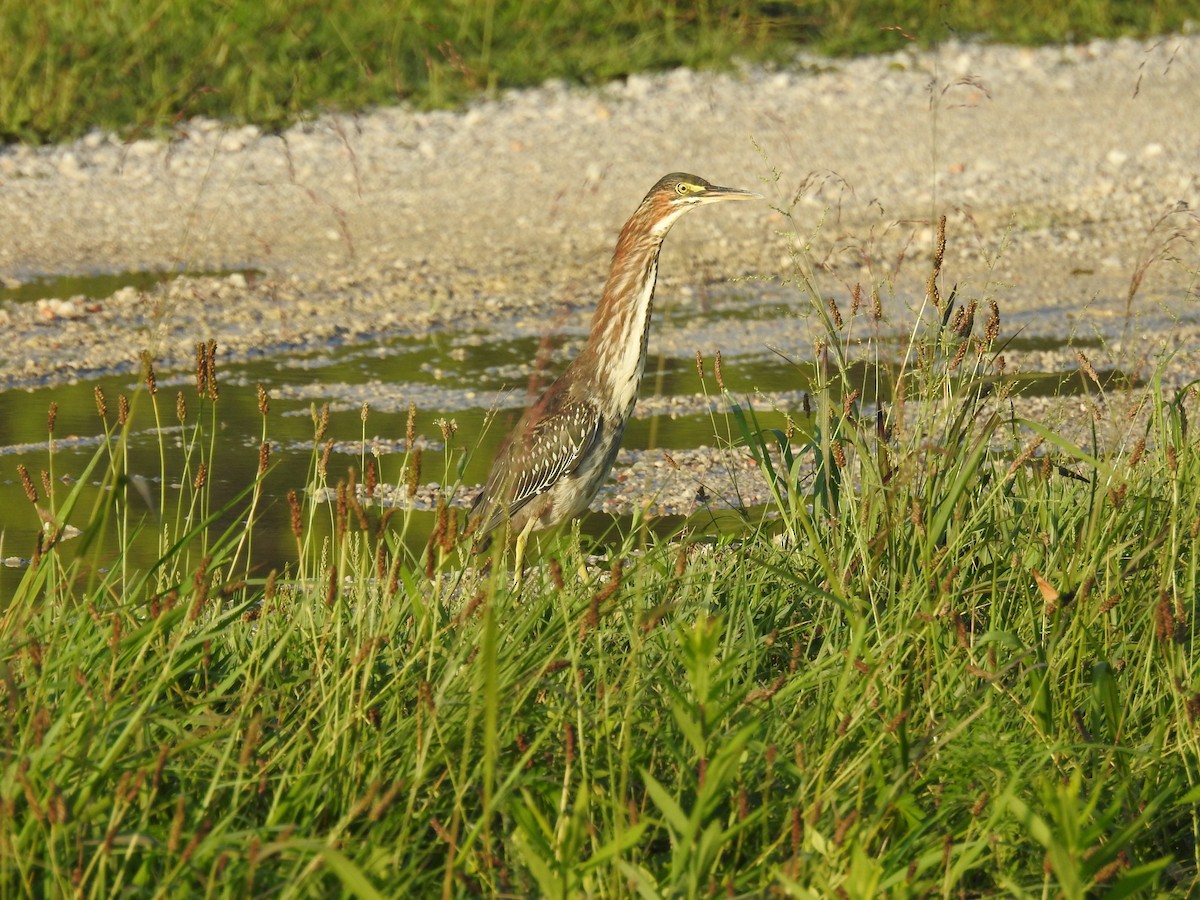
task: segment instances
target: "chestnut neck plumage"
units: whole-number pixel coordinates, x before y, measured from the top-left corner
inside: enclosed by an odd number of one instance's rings
[[[659,256],[663,241],[672,224],[690,207],[682,205],[666,207],[661,199],[651,197],[646,199],[625,225],[618,239],[609,276],[593,320],[591,335],[576,364],[590,369],[600,396],[611,398],[607,414],[625,416],[632,410],[643,373]]]

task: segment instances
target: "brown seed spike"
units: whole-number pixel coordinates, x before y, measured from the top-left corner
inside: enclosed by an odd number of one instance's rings
[[[256,385],[257,402],[260,414],[264,417],[268,415],[270,404],[269,394],[264,386],[261,382]]]
[[[348,507],[346,484],[345,479],[339,479],[336,489],[335,530],[338,543],[342,541],[345,535],[347,527]]]
[[[290,489],[287,494],[287,501],[290,508],[291,518],[291,531],[298,542],[302,536],[302,508],[295,489]]]
[[[951,361],[949,368],[950,371],[955,371],[962,362],[970,345],[969,340],[963,340],[959,345],[954,356]]]
[[[834,326],[839,329],[843,327],[844,322],[835,298],[831,295],[828,300],[828,306]]]
[[[187,407],[185,395],[183,391],[178,391],[176,399],[176,416],[180,424],[185,424],[187,416]]]
[[[118,394],[118,425],[124,427],[128,420],[130,412],[130,406],[128,398],[123,394]]]
[[[154,396],[157,392],[157,386],[156,377],[153,364],[153,360],[149,350],[143,349],[141,352],[141,360],[143,369],[143,373],[149,393]]]
[[[184,795],[179,795],[177,799],[176,808],[169,831],[167,845],[166,849],[169,856],[174,856],[178,849],[179,844],[185,819],[185,813],[186,807]]]
[[[721,351],[717,350],[715,354],[714,367],[714,374],[719,388],[722,392],[726,391],[726,387],[723,376]]]
[[[415,402],[410,402],[408,412],[406,426],[405,449],[412,450],[415,442],[415,432],[416,406]]]
[[[206,351],[205,344],[198,342],[195,346],[195,368],[197,395],[201,397],[205,396],[207,389],[207,374]]]
[[[946,245],[946,230],[947,218],[943,214],[939,219],[936,241],[934,263],[935,270],[940,273],[943,265]]]
[[[703,363],[703,359],[701,351],[697,350],[695,356],[696,366],[698,377],[702,383],[704,378]]]
[[[26,467],[22,464],[18,464],[17,469],[20,479],[26,495],[30,502],[36,505],[38,502],[38,496],[32,480]]]
[[[216,356],[217,344],[215,340],[210,339],[207,344],[205,366],[207,382],[207,386],[209,398],[215,402],[219,399],[219,391],[216,373]]]
[[[410,500],[416,497],[419,485],[421,473],[421,450],[418,449],[413,452],[406,470],[406,481],[407,495]]]
[[[58,403],[52,401],[49,405],[47,419],[47,429],[50,434],[53,434],[55,427],[58,410]]]
[[[1130,458],[1129,467],[1132,469],[1137,467],[1145,452],[1146,446],[1146,439],[1143,437],[1140,438],[1135,446]]]
[[[376,461],[374,457],[369,457],[366,463],[366,474],[364,488],[364,497],[367,503],[373,502],[378,484],[378,477]]]
[[[985,340],[989,345],[994,343],[998,339],[1000,330],[1000,315],[998,305],[994,299],[988,299],[989,314],[985,329]]]
[[[1103,390],[1103,386],[1096,371],[1088,357],[1082,351],[1076,350],[1075,355],[1081,369],[1099,389]]]
[[[258,477],[264,476],[269,466],[270,452],[270,445],[269,441],[261,441],[259,450]]]
[[[324,438],[329,425],[330,415],[329,403],[324,403],[317,423],[314,439],[315,443],[320,443]]]
[[[98,416],[103,420],[106,418],[107,408],[104,392],[100,386],[96,385],[94,388],[94,397]]]
[[[212,561],[211,554],[202,558],[194,574],[193,582],[194,588],[193,600],[188,615],[188,622],[195,621],[199,616],[208,597],[209,579],[207,570]]]

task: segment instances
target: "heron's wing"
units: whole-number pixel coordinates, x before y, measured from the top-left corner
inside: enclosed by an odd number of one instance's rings
[[[571,400],[558,396],[548,395],[543,397],[522,419],[497,459],[484,490],[477,499],[475,509],[484,515],[480,533],[485,534],[513,516],[534,498],[547,491],[560,479],[572,473],[594,445],[603,428],[604,418],[597,406],[587,400]]]

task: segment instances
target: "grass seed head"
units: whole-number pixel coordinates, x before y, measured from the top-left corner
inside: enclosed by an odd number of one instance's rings
[[[859,816],[859,811],[856,809],[851,811],[837,823],[833,838],[835,846],[841,846],[844,842],[847,834]]]
[[[216,356],[217,344],[215,340],[210,339],[207,343],[205,357],[205,372],[207,383],[207,390],[209,398],[214,402],[219,399],[219,390],[216,371]]]
[[[269,412],[270,402],[269,394],[261,382],[256,385],[257,404],[260,414],[265,418]]]
[[[1076,350],[1075,353],[1076,359],[1079,364],[1081,369],[1096,386],[1102,390],[1103,387],[1097,373],[1090,360],[1082,351]]]
[[[387,577],[387,553],[386,544],[381,541],[376,546],[375,562],[376,576],[381,582]]]
[[[118,425],[124,427],[128,420],[130,412],[130,404],[128,398],[123,394],[118,394]]]
[[[175,406],[177,419],[180,424],[185,424],[187,416],[187,407],[185,395],[183,391],[178,391]]]
[[[943,265],[946,246],[946,229],[947,219],[945,215],[940,216],[937,228],[935,249],[934,254],[934,268],[936,272],[940,273]]]
[[[337,543],[341,543],[345,536],[347,527],[348,507],[346,484],[345,479],[339,479],[336,488],[335,530]]]
[[[959,337],[965,337],[971,334],[973,330],[975,313],[977,309],[977,300],[971,299],[966,306],[960,306],[955,315],[952,327],[953,333]]]
[[[204,343],[199,342],[195,344],[195,373],[197,396],[204,397],[207,392],[207,375],[206,348]]]
[[[422,454],[418,447],[412,454],[406,467],[405,476],[407,497],[411,500],[416,496],[420,482]]]
[[[366,475],[364,487],[364,495],[367,502],[369,503],[373,502],[378,484],[378,474],[376,461],[374,457],[369,457],[366,462]]]
[[[319,444],[324,439],[329,425],[330,413],[329,405],[327,402],[323,404],[319,417],[314,413],[314,421],[315,427],[314,442]]]
[[[327,583],[325,601],[327,607],[333,607],[337,599],[338,580],[336,567],[330,565],[327,569]]]
[[[1146,448],[1146,441],[1144,436],[1138,440],[1130,457],[1129,466],[1131,470],[1136,468],[1142,459]]]
[[[188,615],[188,622],[195,621],[199,616],[208,598],[209,584],[208,568],[212,561],[212,555],[207,555],[201,559],[193,576],[193,600]]]
[[[1155,609],[1155,635],[1161,643],[1169,643],[1175,638],[1176,630],[1176,625],[1173,606],[1171,602],[1170,594],[1166,591],[1162,591]]]
[[[328,474],[328,467],[334,443],[330,438],[325,444],[323,451],[317,466],[319,475],[323,478]]]
[[[154,396],[157,392],[157,385],[156,376],[153,363],[153,359],[148,349],[141,350],[141,359],[143,374],[149,393]]]
[[[47,418],[47,427],[48,433],[53,434],[55,427],[58,411],[58,403],[53,401],[49,404]]]
[[[1000,316],[998,304],[993,298],[988,300],[989,315],[985,327],[985,340],[987,344],[991,345],[998,339],[1000,330]]]
[[[18,464],[17,469],[22,485],[26,495],[30,502],[36,505],[39,499],[32,479],[26,467],[22,464]]]
[[[99,384],[94,387],[94,397],[96,408],[98,415],[101,420],[106,420],[107,408],[104,392]]]
[[[949,367],[950,371],[956,370],[963,360],[970,345],[970,340],[962,340],[959,345]]]
[[[840,329],[844,326],[844,322],[835,298],[831,295],[828,300],[828,306],[831,318],[835,328]]]

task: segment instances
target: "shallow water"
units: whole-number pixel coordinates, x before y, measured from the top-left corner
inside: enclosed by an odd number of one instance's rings
[[[255,542],[255,559],[266,569],[293,561],[295,548],[288,526],[287,490],[303,491],[313,467],[313,412],[327,402],[331,409],[327,436],[336,442],[328,469],[331,485],[354,467],[360,478],[366,458],[377,453],[381,482],[394,484],[404,480],[404,436],[410,403],[417,408],[416,432],[422,451],[422,482],[448,483],[460,473],[463,485],[481,484],[497,446],[529,398],[580,349],[581,335],[500,337],[486,331],[465,331],[342,346],[218,365],[220,398],[215,406],[216,438],[210,468],[216,507],[235,496],[255,478],[264,423],[257,404],[256,385],[262,383],[271,397],[265,431],[273,452]],[[106,395],[109,425],[115,420],[118,394],[134,397],[129,472],[144,489],[132,510],[152,536],[165,513],[157,508],[165,476],[168,502],[175,497],[185,434],[175,414],[176,397],[182,391],[192,423],[199,405],[193,372],[158,372],[157,414],[144,385],[126,376],[110,375],[64,385],[0,393],[0,526],[4,534],[0,557],[28,559],[40,521],[16,474],[18,463],[28,467],[40,496],[44,493],[40,472],[47,471],[59,503],[101,445],[104,431],[95,404],[96,387]],[[709,357],[701,380],[695,358],[662,351],[648,359],[641,401],[622,445],[628,449],[716,447],[729,438],[729,426],[715,398],[720,394]],[[765,428],[782,425],[783,416],[771,407],[798,411],[817,373],[813,364],[790,361],[783,352],[730,339],[736,349],[722,361],[723,382],[730,392],[754,405]],[[761,324],[763,304],[745,300],[716,305],[698,317],[694,311],[685,318],[715,334],[734,325]],[[857,365],[850,376],[867,404],[889,399],[875,366]],[[1083,388],[1077,377],[1029,378],[1033,393],[1070,393]],[[433,523],[431,511],[416,510],[405,538],[414,552],[424,545]],[[1017,336],[1009,345],[1010,351],[1059,349],[1048,339]],[[611,532],[614,516],[595,513],[584,521],[584,532],[597,536]],[[100,491],[95,476],[72,523],[81,528]],[[0,598],[10,594],[24,568],[0,568]],[[138,547],[134,562],[145,567],[153,561],[155,540],[144,540]],[[53,452],[49,450],[46,416],[50,402],[58,403]],[[440,420],[453,421],[457,428],[447,457]],[[656,325],[669,330],[683,315],[669,309]],[[666,517],[655,524],[660,532],[682,526],[682,517]],[[165,449],[167,472],[160,468],[160,440]],[[795,322],[777,330],[782,336],[795,329]],[[205,421],[211,432],[211,409],[205,407]],[[696,514],[702,527],[712,516]],[[490,409],[496,421],[485,429]]]
[[[29,279],[13,285],[0,285],[0,302],[28,303],[51,298],[62,299],[79,296],[92,299],[103,299],[126,287],[139,291],[151,291],[163,284],[181,277],[211,277],[224,278],[240,274],[249,282],[262,275],[261,271],[253,269],[236,269],[205,271],[180,269],[169,271],[141,271],[54,276]]]

